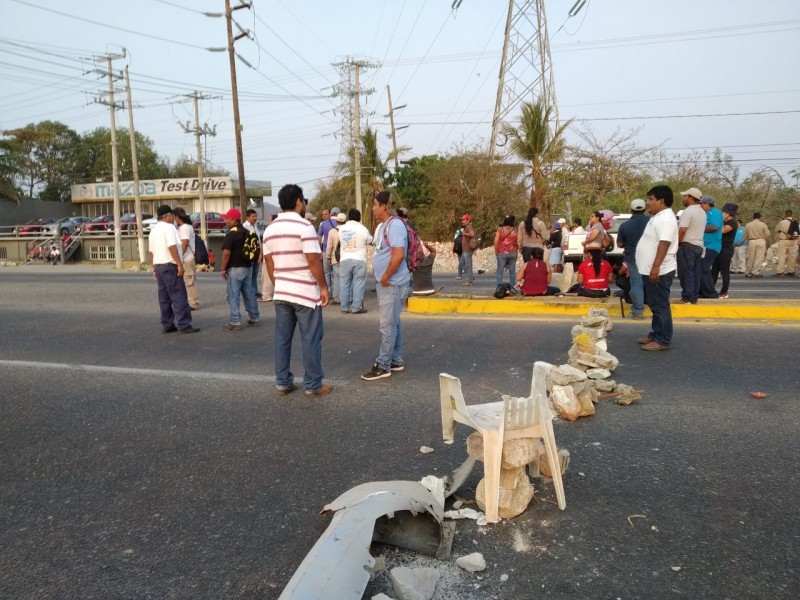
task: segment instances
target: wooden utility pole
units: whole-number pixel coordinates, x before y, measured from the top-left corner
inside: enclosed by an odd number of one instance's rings
[[[394,156],[395,172],[399,169],[399,160],[397,148],[396,133],[395,125],[394,120],[394,111],[392,101],[390,86],[387,84],[387,91],[391,132]]]
[[[354,120],[353,124],[354,130],[353,136],[354,144],[353,150],[354,158],[355,191],[356,207],[363,215],[362,204],[361,175],[361,162],[360,158],[361,144],[360,117],[360,86],[359,79],[360,63],[355,61],[354,82]]]
[[[142,209],[139,182],[137,150],[133,114],[132,99],[128,68],[127,65],[124,70],[127,98],[127,104],[129,120],[129,129],[134,187],[134,208],[136,224],[137,245],[140,265],[146,263],[145,256],[142,223]]]
[[[241,32],[237,36],[233,36],[232,24],[232,14],[233,10],[238,10],[242,8],[250,8],[253,4],[244,2],[231,9],[230,0],[225,0],[225,10],[231,78],[233,109],[239,186],[240,210],[243,216],[246,211],[247,201],[245,187],[245,179],[241,133],[242,129],[240,120],[236,71],[234,42],[243,37],[247,36],[248,32]]]
[[[199,109],[198,105],[199,95],[196,90],[193,95],[194,104],[195,126],[194,130],[196,142],[197,162],[198,184],[198,193],[200,217],[200,236],[205,241],[207,237],[206,232],[206,211],[204,185],[204,168],[202,157],[202,151],[200,139],[201,132],[199,121]]]

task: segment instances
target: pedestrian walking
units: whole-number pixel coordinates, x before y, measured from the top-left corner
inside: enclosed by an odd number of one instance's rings
[[[268,274],[274,285],[273,304],[275,308],[275,332],[274,336],[276,383],[278,396],[285,396],[297,389],[291,369],[291,355],[294,332],[299,326],[304,368],[303,382],[306,396],[317,397],[332,392],[332,384],[323,383],[324,373],[322,365],[323,309],[329,302],[329,292],[322,263],[321,249],[313,225],[304,218],[307,204],[302,188],[294,184],[287,184],[278,192],[278,201],[282,212],[265,231],[263,251],[265,255]]]
[[[650,189],[647,194],[647,209],[651,216],[637,245],[636,264],[643,277],[645,300],[652,313],[651,328],[649,333],[638,340],[641,348],[647,351],[661,351],[669,348],[673,337],[673,325],[669,298],[671,285],[678,265],[676,258],[679,232],[675,216],[671,208],[673,203],[673,191],[669,186],[659,185]]]

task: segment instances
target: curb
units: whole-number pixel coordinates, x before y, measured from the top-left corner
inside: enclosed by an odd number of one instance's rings
[[[468,296],[432,296],[428,297],[409,297],[407,312],[421,314],[465,314],[524,315],[585,316],[591,307],[606,308],[611,316],[622,317],[619,298],[591,299],[572,297],[549,297],[496,299],[492,297]],[[800,305],[794,301],[726,300],[710,300],[706,303],[686,304],[673,300],[671,304],[673,319],[721,319],[771,321],[800,321]],[[630,314],[630,306],[626,305],[625,316]],[[648,318],[651,314],[646,307],[645,314]]]

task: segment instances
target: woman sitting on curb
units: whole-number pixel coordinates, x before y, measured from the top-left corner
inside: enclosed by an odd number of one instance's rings
[[[521,292],[525,296],[544,296],[560,294],[560,289],[554,286],[548,285],[551,281],[552,275],[552,269],[544,262],[544,252],[543,248],[531,248],[531,260],[525,264],[525,268],[517,273],[516,280]]]

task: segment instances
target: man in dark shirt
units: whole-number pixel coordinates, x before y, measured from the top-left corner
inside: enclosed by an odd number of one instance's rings
[[[223,241],[223,250],[221,266],[221,273],[227,284],[227,297],[230,313],[229,322],[222,327],[229,331],[241,331],[240,296],[244,301],[244,305],[249,317],[248,325],[255,326],[260,325],[259,319],[260,315],[253,286],[251,261],[244,256],[243,247],[248,231],[242,226],[240,210],[232,208],[222,215],[228,230]]]
[[[645,215],[646,203],[640,199],[636,199],[631,202],[632,217],[620,226],[617,238],[617,246],[623,249],[623,259],[628,269],[630,280],[630,295],[632,302],[631,318],[638,320],[643,320],[644,300],[644,287],[642,276],[638,270],[635,258],[637,245],[650,218]]]

